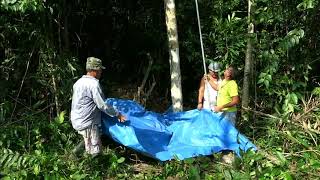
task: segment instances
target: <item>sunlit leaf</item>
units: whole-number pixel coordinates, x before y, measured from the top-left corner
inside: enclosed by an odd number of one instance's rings
[[[125,160],[125,158],[124,157],[120,157],[117,161],[118,164],[119,162],[119,164],[124,162]]]
[[[67,112],[63,111],[62,112],[61,111],[59,115],[56,119],[59,124],[62,124],[64,122],[64,118],[66,113]]]
[[[33,170],[35,175],[38,175],[40,172],[40,167],[37,163],[36,166],[35,164]]]

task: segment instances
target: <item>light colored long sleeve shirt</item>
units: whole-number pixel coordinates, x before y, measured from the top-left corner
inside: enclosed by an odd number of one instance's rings
[[[91,76],[83,75],[73,86],[73,92],[72,101],[71,114],[70,118],[72,123],[73,128],[78,131],[85,129],[94,124],[101,125],[101,111],[112,117],[119,115],[118,111],[116,111],[113,107],[109,105],[104,102],[104,95],[99,84],[99,80]]]

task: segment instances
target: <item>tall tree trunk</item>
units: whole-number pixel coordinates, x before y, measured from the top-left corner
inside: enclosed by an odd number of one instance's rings
[[[67,2],[67,0],[64,0],[63,3],[64,7],[63,14],[64,19],[63,24],[64,31],[63,31],[64,47],[63,49],[66,51],[69,51],[70,46],[69,35],[69,31],[68,27],[69,21],[67,20],[69,20],[68,16],[69,18],[70,8],[71,10],[70,5],[71,4]]]
[[[175,1],[173,0],[166,0],[164,1],[165,5],[166,21],[168,38],[169,48],[169,61],[170,65],[171,83],[171,94],[173,107],[173,111],[175,112],[182,111],[183,109],[182,89],[181,84],[180,60],[179,57],[179,48],[178,39],[177,26],[175,8]]]
[[[103,65],[106,67],[110,67],[111,65],[112,64],[106,64],[112,62],[108,59],[112,59],[112,39],[114,39],[112,32],[113,27],[112,14],[112,5],[110,1],[105,1],[105,6],[108,11],[106,13],[104,19],[104,27],[105,37],[103,42],[104,44],[104,55],[106,60],[108,60],[108,61],[103,61]]]
[[[252,19],[251,14],[252,8],[252,4],[254,0],[248,0],[248,37],[246,53],[245,59],[244,76],[242,94],[242,107],[246,107],[245,108],[249,107],[250,99],[250,86],[252,70],[253,61],[252,54],[253,49],[252,42],[252,35],[254,32],[254,26],[251,19]]]

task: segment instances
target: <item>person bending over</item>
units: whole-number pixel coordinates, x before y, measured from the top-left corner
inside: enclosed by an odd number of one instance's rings
[[[100,59],[93,57],[87,57],[86,68],[87,74],[78,79],[73,86],[73,92],[71,110],[71,114],[70,118],[74,129],[83,136],[86,153],[96,156],[101,152],[101,146],[100,131],[99,129],[101,125],[101,111],[112,117],[117,117],[120,122],[124,122],[127,118],[112,107],[104,102],[105,98],[100,86],[99,80],[101,76],[103,68],[105,69]]]

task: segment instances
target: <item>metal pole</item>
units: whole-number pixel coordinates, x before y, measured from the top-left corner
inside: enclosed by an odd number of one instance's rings
[[[197,17],[198,22],[199,34],[201,46],[202,58],[203,62],[203,66],[205,75],[207,75],[206,65],[204,52],[203,43],[201,30],[201,26],[199,13],[198,6],[198,2],[199,1],[195,0],[196,7]],[[206,88],[207,90],[209,105],[210,108],[212,108],[212,104],[210,100],[210,97],[209,90],[210,89]],[[205,80],[205,85],[210,86],[211,86],[209,82],[207,81],[209,80]]]
[[[203,62],[203,66],[205,74],[207,74],[206,67],[205,58],[203,44],[202,38],[201,27],[200,19],[199,14],[198,6],[198,2],[199,1],[195,0],[196,8],[198,23],[199,33],[201,46],[202,58]]]

